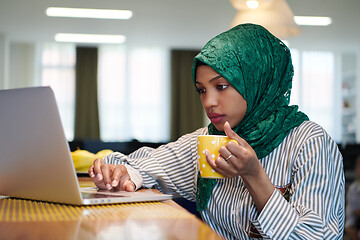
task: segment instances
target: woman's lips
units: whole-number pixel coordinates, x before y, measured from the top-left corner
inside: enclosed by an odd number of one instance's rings
[[[216,124],[217,123],[221,123],[223,121],[224,117],[224,115],[219,114],[215,113],[212,113],[208,114],[208,117],[212,123]]]

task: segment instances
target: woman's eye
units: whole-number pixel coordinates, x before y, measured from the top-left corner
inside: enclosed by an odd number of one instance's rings
[[[218,85],[217,86],[218,91],[219,90],[223,90],[227,88],[229,86],[225,84],[220,84]]]
[[[205,89],[201,88],[197,88],[196,91],[200,94],[205,93]]]

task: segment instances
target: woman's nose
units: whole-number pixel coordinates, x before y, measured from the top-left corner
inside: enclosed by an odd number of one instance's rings
[[[217,94],[210,91],[206,92],[206,93],[204,97],[203,104],[203,106],[204,108],[209,107],[216,106],[218,102],[217,98]]]

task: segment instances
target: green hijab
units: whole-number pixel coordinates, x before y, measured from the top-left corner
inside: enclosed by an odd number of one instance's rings
[[[195,58],[193,65],[193,80],[195,85],[197,65],[201,62],[209,66],[224,77],[244,98],[247,103],[247,111],[244,118],[233,130],[241,137],[247,141],[257,154],[258,159],[263,158],[272,152],[286,137],[290,130],[298,126],[309,117],[298,110],[298,106],[289,106],[293,74],[293,68],[290,51],[284,43],[261,26],[252,24],[242,24],[220,34],[209,41]],[[197,207],[199,211],[205,210],[211,195],[212,190],[216,183],[215,179],[203,179],[198,174],[197,195]],[[220,133],[213,124],[209,124],[208,129],[209,134],[216,135],[225,135],[224,131]]]

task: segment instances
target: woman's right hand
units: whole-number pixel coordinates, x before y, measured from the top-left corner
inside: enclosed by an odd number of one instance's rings
[[[107,164],[102,163],[101,159],[96,159],[93,164],[88,171],[89,175],[97,187],[101,189],[105,189],[109,190],[114,189],[122,191],[128,191],[130,192],[135,191],[135,184],[131,180],[130,175],[129,175],[125,166],[120,164],[119,165]]]

